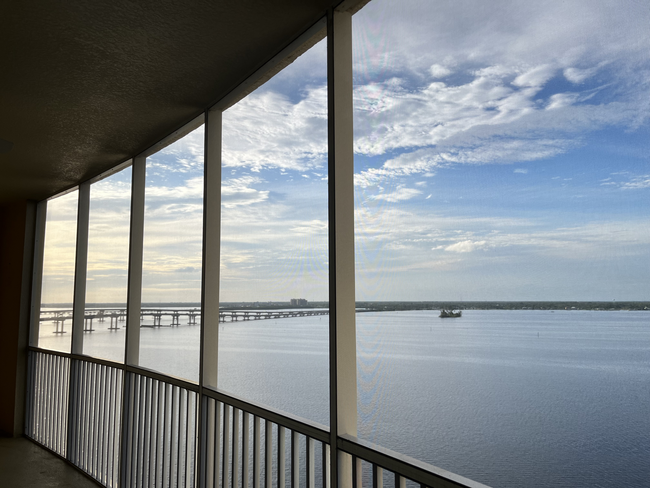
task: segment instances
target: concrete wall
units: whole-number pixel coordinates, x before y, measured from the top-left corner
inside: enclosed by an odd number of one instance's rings
[[[35,202],[21,201],[0,206],[0,436],[18,436],[22,434],[25,386],[26,350],[28,338],[29,316],[29,298],[31,291],[31,274],[35,216]]]

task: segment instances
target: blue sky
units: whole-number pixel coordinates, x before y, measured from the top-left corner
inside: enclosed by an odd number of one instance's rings
[[[650,300],[650,9],[644,1],[569,1],[402,1],[373,0],[353,17],[357,300]],[[223,144],[222,301],[286,301],[291,298],[327,300],[327,123],[326,52],[323,40],[271,80],[225,112]],[[201,128],[148,159],[144,301],[199,301],[203,132]]]
[[[355,16],[355,171],[357,179],[357,256],[357,298],[433,300],[577,300],[649,299],[650,223],[648,212],[650,185],[650,136],[648,120],[650,104],[650,11],[638,2],[509,2],[373,2]]]

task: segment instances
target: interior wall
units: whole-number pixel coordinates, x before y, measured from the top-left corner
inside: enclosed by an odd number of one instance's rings
[[[29,316],[29,297],[31,293],[31,266],[33,250],[33,237],[35,213],[35,203],[24,200],[0,206],[0,436],[18,436],[22,434],[25,385],[25,377]]]

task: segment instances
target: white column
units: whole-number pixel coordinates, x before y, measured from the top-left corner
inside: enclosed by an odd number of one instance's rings
[[[126,335],[125,354],[125,363],[129,365],[139,365],[140,318],[142,287],[142,271],[143,249],[146,164],[146,157],[138,156],[133,159],[132,170],[131,222],[130,235],[128,280]]]
[[[203,286],[203,307],[201,324],[202,330],[202,386],[217,388],[219,311],[220,257],[221,203],[221,157],[222,135],[222,111],[214,109],[208,112],[205,130],[205,146],[204,192],[204,223]]]
[[[330,408],[331,448],[331,486],[352,487],[352,468],[350,456],[336,451],[336,436],[344,434],[357,436],[357,383],[356,360],[355,292],[354,219],[354,205],[353,108],[352,51],[352,15],[348,12],[332,11],[328,20],[328,79],[329,129],[329,174],[330,276]]]
[[[32,277],[30,320],[29,345],[37,348],[40,328],[41,301],[44,247],[47,209],[47,200],[38,202],[36,212],[35,235],[34,255]]]
[[[75,270],[74,284],[71,350],[72,354],[82,354],[83,350],[83,336],[85,309],[86,293],[87,262],[88,248],[89,213],[90,197],[90,182],[85,182],[79,186],[78,201]]]

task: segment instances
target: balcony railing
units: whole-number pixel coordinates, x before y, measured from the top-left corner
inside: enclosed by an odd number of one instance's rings
[[[480,488],[484,485],[389,450],[349,436],[338,436],[336,449],[341,455],[337,462],[352,462],[351,479],[332,480],[330,434],[326,427],[271,408],[250,403],[231,395],[148,370],[88,357],[30,348],[26,435],[64,458],[106,487],[215,488],[257,488],[350,486],[354,488],[457,487]]]

